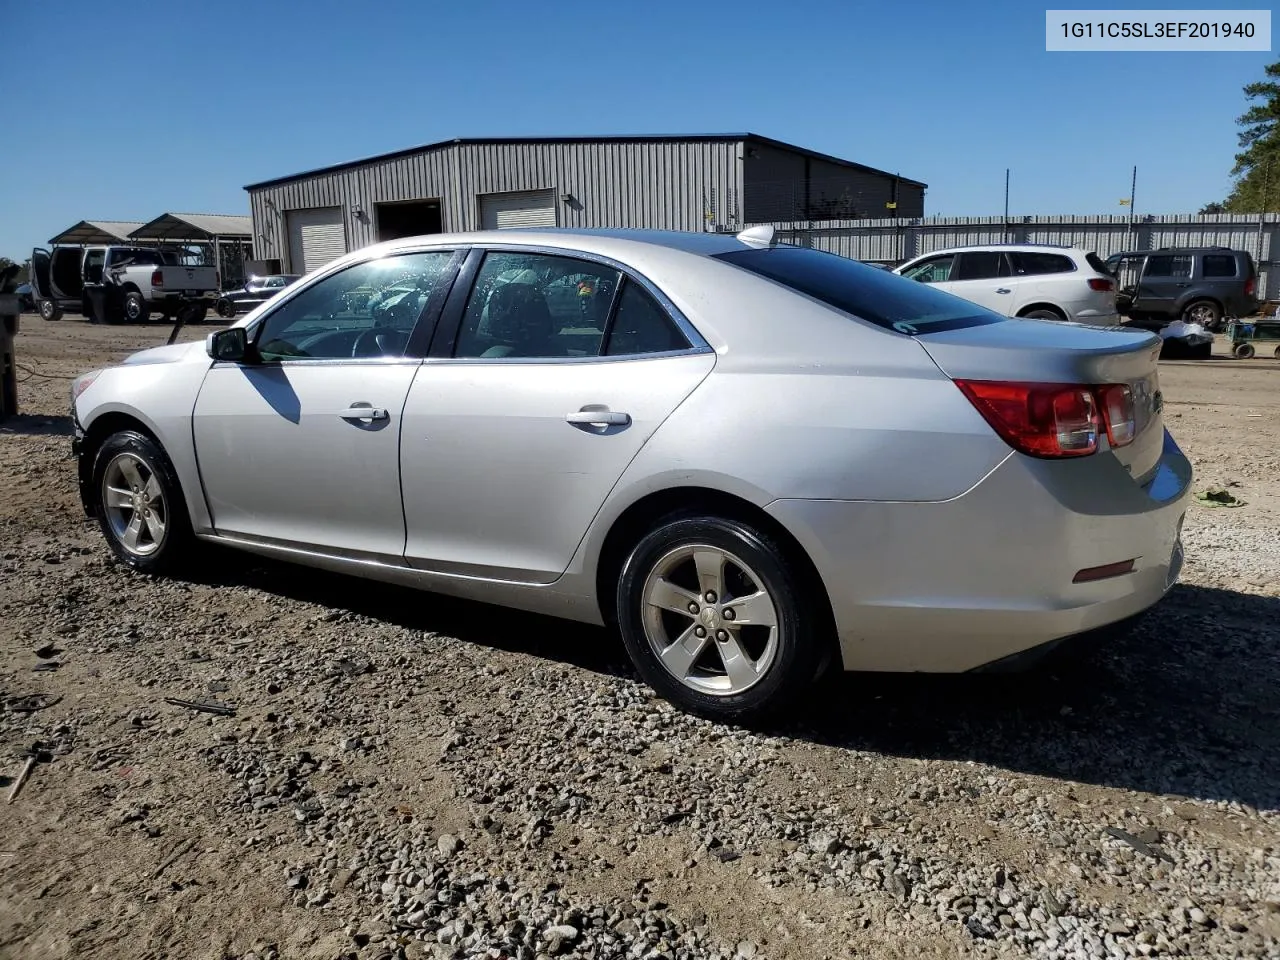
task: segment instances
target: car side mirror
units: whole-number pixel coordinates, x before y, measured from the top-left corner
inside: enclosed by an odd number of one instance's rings
[[[232,327],[210,333],[206,341],[206,351],[211,358],[216,361],[233,362],[242,362],[246,360],[248,353],[248,341],[245,327]]]

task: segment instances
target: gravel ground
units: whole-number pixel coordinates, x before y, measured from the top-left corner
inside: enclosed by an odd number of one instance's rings
[[[201,580],[153,581],[124,572],[77,510],[65,415],[68,376],[164,339],[163,327],[99,327],[25,317],[17,344],[24,415],[0,425],[0,785],[13,781],[33,743],[48,752],[5,815],[0,844],[0,957],[402,958],[575,956],[605,958],[1039,957],[1280,957],[1280,656],[1280,363],[1259,360],[1164,363],[1170,428],[1197,463],[1198,487],[1223,484],[1244,506],[1190,510],[1184,580],[1127,641],[1107,649],[1075,650],[1025,677],[834,677],[785,728],[722,727],[676,712],[635,679],[619,643],[602,631],[222,553]],[[192,711],[165,698],[227,704],[228,715]]]

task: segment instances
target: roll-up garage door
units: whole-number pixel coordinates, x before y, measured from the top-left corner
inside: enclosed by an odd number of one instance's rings
[[[533,192],[490,194],[480,196],[481,222],[483,229],[501,229],[549,227],[556,227],[555,191],[537,191]]]
[[[288,211],[291,269],[296,273],[308,273],[347,252],[342,210],[339,206]]]

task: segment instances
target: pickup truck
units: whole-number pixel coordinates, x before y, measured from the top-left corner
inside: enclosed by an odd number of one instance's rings
[[[102,291],[102,317],[108,322],[144,323],[154,311],[171,320],[183,307],[195,308],[189,322],[200,322],[216,299],[220,282],[215,266],[183,265],[179,251],[132,246],[55,246],[51,251],[41,248],[33,249],[30,274],[33,295],[42,318],[55,321],[65,313],[77,313],[96,320],[91,295]]]

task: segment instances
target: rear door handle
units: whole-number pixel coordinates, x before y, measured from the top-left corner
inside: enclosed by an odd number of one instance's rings
[[[565,421],[571,424],[578,424],[608,426],[616,425],[621,426],[628,425],[631,421],[630,415],[626,413],[599,409],[586,409],[566,414]]]
[[[1008,294],[1012,292],[1010,288],[1001,287],[996,289],[995,292],[999,294]]]
[[[361,420],[376,421],[385,420],[390,417],[387,409],[375,408],[368,404],[354,404],[339,414],[341,418],[348,420]]]

